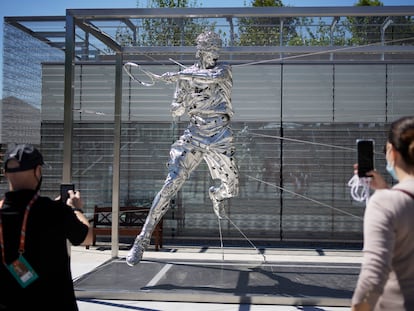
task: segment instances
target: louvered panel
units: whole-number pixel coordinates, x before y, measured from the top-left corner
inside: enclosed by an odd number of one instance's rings
[[[286,122],[331,122],[333,118],[333,70],[332,65],[285,65],[283,69],[283,120]]]
[[[256,66],[242,66],[240,67],[234,66],[233,71],[233,81],[232,102],[235,112],[234,121],[267,121],[278,120],[280,116],[280,66],[276,65],[268,66],[258,65]]]
[[[175,83],[168,84],[159,80],[152,86],[144,86],[137,82],[130,79],[125,73],[123,80],[123,120],[140,121],[156,121],[167,122],[171,121],[170,106],[175,88]],[[158,74],[162,74],[166,72],[175,72],[178,70],[177,66],[155,65],[145,65],[142,69]],[[149,83],[153,82],[148,77],[137,70],[133,70],[132,73],[139,79],[144,82]]]
[[[286,236],[298,237],[299,230],[308,231],[310,239],[318,237],[326,239],[338,237],[343,234],[349,238],[353,235],[355,239],[362,231],[362,218],[365,204],[354,202],[350,196],[350,189],[346,186],[353,173],[349,169],[356,161],[355,142],[357,138],[373,138],[376,142],[375,157],[378,164],[377,169],[387,177],[383,167],[384,156],[381,150],[385,140],[383,124],[361,124],[339,123],[334,125],[322,124],[317,126],[310,124],[298,128],[293,131],[289,130],[284,131],[286,138],[293,138],[301,141],[301,143],[287,140],[283,147],[284,152],[283,159],[284,166],[283,173],[285,177],[285,186],[290,192],[285,196],[283,224]],[[304,215],[303,222],[298,222],[298,214]]]
[[[398,116],[405,115],[414,115],[414,105],[413,101],[414,95],[414,65],[410,64],[391,64],[386,66],[388,70],[387,97],[387,119],[392,121],[398,118]]]
[[[251,238],[262,242],[266,240],[357,241],[362,240],[362,220],[364,204],[352,201],[347,183],[352,176],[352,165],[356,161],[355,140],[359,138],[373,138],[376,142],[375,160],[379,171],[388,177],[383,167],[384,156],[381,150],[384,143],[386,123],[374,120],[400,116],[410,111],[411,84],[414,78],[412,67],[404,65],[350,64],[307,64],[262,65],[233,67],[233,104],[235,111],[233,126],[236,150],[236,160],[240,170],[240,195],[227,202],[230,218]],[[124,76],[122,99],[121,164],[120,204],[150,204],[162,186],[167,175],[166,165],[171,145],[182,133],[188,124],[183,118],[173,125],[169,110],[175,86],[159,83],[151,87],[143,87]],[[80,119],[74,123],[74,142],[73,158],[74,182],[80,186],[88,201],[87,206],[112,204],[113,124],[113,66],[106,65],[102,68],[77,68],[77,89],[75,93],[75,104],[91,111],[104,111],[104,115],[75,112]],[[217,223],[208,194],[208,188],[214,184],[205,163],[201,163],[182,188],[165,218],[164,227],[165,238],[212,238],[217,236]],[[51,191],[60,181],[62,155],[55,151],[62,148],[63,134],[62,121],[44,120],[42,129],[43,145],[53,168],[47,178],[46,189]],[[63,80],[61,67],[45,65],[45,104],[53,110],[43,115],[56,117],[64,111],[50,98],[59,98]],[[228,222],[223,233],[226,238],[240,239],[240,232]],[[147,65],[148,70],[158,73],[167,71],[165,66]],[[283,98],[279,88],[283,80]],[[382,100],[384,105],[382,110],[377,107]]]
[[[48,120],[53,121],[63,120],[64,94],[64,66],[60,65],[53,65],[49,64],[42,66],[42,108],[41,110],[42,120]]]
[[[74,121],[114,121],[115,81],[115,67],[110,65],[77,65],[75,68],[75,79],[74,110],[73,117]]]
[[[335,66],[335,108],[335,120],[338,122],[385,122],[386,98],[386,65],[364,64],[355,64],[357,65],[347,64],[345,65],[339,64]]]

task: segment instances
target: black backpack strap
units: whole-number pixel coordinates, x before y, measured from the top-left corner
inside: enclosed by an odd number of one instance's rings
[[[414,199],[414,194],[413,194],[410,192],[406,190],[402,189],[395,188],[392,190],[397,190],[402,192],[408,195],[413,199]]]

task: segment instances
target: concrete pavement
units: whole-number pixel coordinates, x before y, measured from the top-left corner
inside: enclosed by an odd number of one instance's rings
[[[336,249],[307,249],[267,248],[262,255],[257,250],[240,248],[211,248],[168,246],[160,251],[148,250],[144,253],[143,262],[161,261],[165,262],[184,261],[205,262],[257,263],[259,265],[265,262],[276,262],[283,266],[290,265],[294,263],[308,263],[312,265],[328,265],[332,264],[339,265],[357,265],[361,264],[362,254],[359,250]],[[266,311],[270,310],[285,311],[301,310],[314,311],[342,311],[351,309],[346,306],[333,306],[325,305],[303,306],[288,305],[284,303],[280,305],[269,304],[214,303],[214,298],[209,302],[163,301],[146,300],[142,299],[136,300],[82,298],[78,296],[78,303],[80,311],[105,310],[126,310],[167,311],[171,310],[190,311],[219,311],[223,310],[230,311]],[[89,274],[93,274],[96,269],[107,263],[115,261],[123,267],[125,257],[127,253],[127,248],[119,250],[117,258],[112,258],[110,246],[106,246],[85,248],[80,246],[71,246],[71,259],[72,273],[75,283]],[[328,297],[321,302],[330,302]]]

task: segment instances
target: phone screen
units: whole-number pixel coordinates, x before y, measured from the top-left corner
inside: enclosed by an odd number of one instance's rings
[[[366,173],[374,169],[374,141],[372,140],[364,140],[361,139],[357,140],[357,146],[358,168],[358,173],[359,177],[367,177]]]
[[[60,191],[61,201],[66,204],[66,202],[69,197],[68,191],[70,190],[74,190],[74,184],[61,184],[60,187]]]

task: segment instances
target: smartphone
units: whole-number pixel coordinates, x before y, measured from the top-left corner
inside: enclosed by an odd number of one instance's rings
[[[361,177],[368,177],[366,173],[374,169],[374,140],[370,139],[357,139],[356,144],[357,142],[357,148],[358,170],[358,176]]]
[[[60,187],[60,193],[61,201],[66,204],[66,202],[69,197],[68,191],[71,190],[75,191],[74,190],[75,188],[74,184],[70,183],[72,184],[61,184]]]

